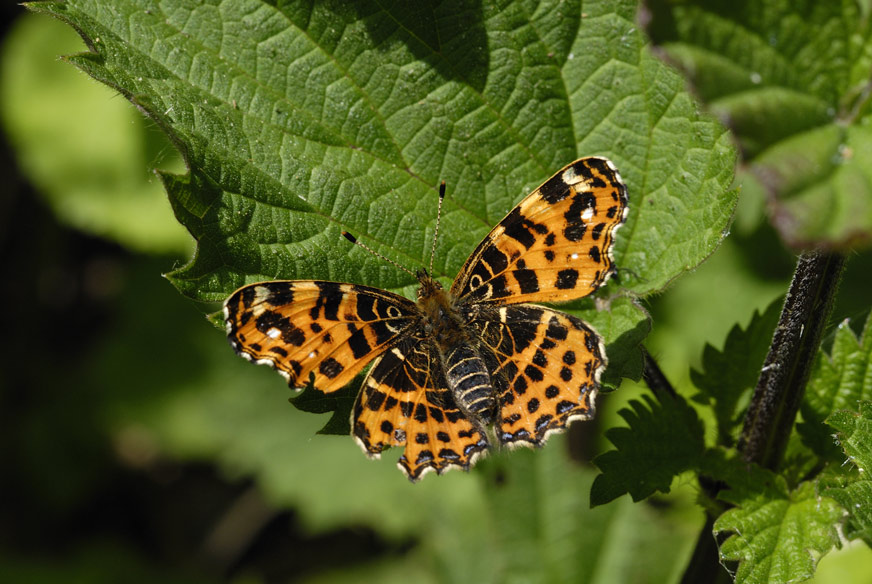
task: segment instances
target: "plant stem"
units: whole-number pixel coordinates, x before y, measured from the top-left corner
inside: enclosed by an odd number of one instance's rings
[[[648,386],[656,396],[665,393],[673,397],[676,397],[676,392],[662,371],[657,363],[644,346],[642,346],[643,360],[643,379]]]
[[[819,347],[821,334],[827,321],[845,261],[844,255],[825,251],[804,252],[799,258],[794,276],[747,414],[738,447],[745,460],[776,471],[780,465],[804,392],[813,361]]]
[[[780,463],[802,399],[814,357],[818,350],[822,331],[827,321],[845,262],[844,255],[820,251],[800,255],[792,282],[748,411],[738,447],[745,460],[775,470]],[[715,517],[709,515],[700,535],[681,582],[732,582],[731,575],[719,564],[718,545],[712,532]],[[700,484],[703,491],[714,501],[721,486],[700,475]]]

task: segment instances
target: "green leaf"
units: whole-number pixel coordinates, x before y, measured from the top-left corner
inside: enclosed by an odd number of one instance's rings
[[[842,322],[837,329],[830,355],[826,355],[823,350],[818,353],[810,376],[801,410],[803,421],[797,428],[805,444],[821,457],[839,463],[843,458],[841,450],[833,441],[832,430],[824,423],[833,411],[844,409],[855,410],[859,401],[872,399],[872,314],[867,319],[861,338],[857,338],[846,320]]]
[[[680,396],[658,395],[658,402],[643,394],[644,403],[636,400],[629,401],[630,408],[623,409],[618,413],[627,421],[628,427],[612,428],[606,432],[606,437],[618,448],[596,457],[594,464],[603,471],[595,480],[591,490],[591,505],[601,505],[629,492],[634,502],[643,499],[657,491],[667,493],[674,478],[680,473],[699,467],[705,446],[702,424],[693,408]]]
[[[848,514],[843,531],[847,540],[862,538],[868,545],[872,545],[872,481],[868,477],[869,470],[872,466],[872,402],[864,401],[859,404],[859,412],[841,411],[836,412],[827,419],[827,424],[837,432],[837,439],[851,465],[839,465],[839,469],[842,473],[840,484],[833,484],[823,490],[823,494],[836,500]]]
[[[872,48],[869,19],[861,16],[859,3],[849,0],[833,2],[774,0],[698,1],[675,3],[659,0],[650,4],[653,17],[649,31],[655,43],[662,45],[668,57],[687,73],[699,94],[716,116],[730,123],[750,170],[766,189],[774,203],[772,219],[786,241],[799,247],[820,242],[845,246],[872,238],[872,138],[869,94]]]
[[[698,113],[680,78],[650,54],[635,24],[636,3],[629,0],[592,2],[569,7],[557,2],[468,5],[454,1],[435,6],[400,3],[386,7],[375,2],[274,6],[258,0],[196,6],[180,1],[116,0],[110,8],[96,0],[31,5],[61,17],[81,30],[92,53],[69,59],[83,70],[120,91],[167,131],[184,152],[191,176],[184,180],[166,179],[176,215],[199,240],[194,261],[169,276],[183,293],[202,300],[220,300],[242,283],[275,278],[314,278],[359,282],[395,290],[412,282],[410,277],[341,240],[343,228],[389,257],[413,269],[426,263],[434,228],[437,184],[444,179],[449,189],[434,270],[439,277],[453,277],[477,243],[514,204],[563,165],[582,155],[609,155],[630,187],[632,211],[616,242],[615,258],[628,275],[623,286],[640,295],[656,291],[706,258],[723,238],[737,197],[730,190],[735,152],[722,126]]]
[[[755,311],[747,328],[743,329],[737,324],[730,331],[721,351],[708,344],[704,347],[702,361],[703,372],[691,369],[691,378],[694,384],[702,392],[694,398],[702,403],[713,402],[718,431],[718,443],[729,447],[735,443],[734,430],[742,423],[736,412],[741,401],[747,399],[748,393],[756,384],[784,301],[776,300],[762,313]]]
[[[738,562],[735,578],[736,583],[797,582],[811,578],[816,564],[820,557],[832,549],[839,541],[835,526],[842,514],[841,508],[831,498],[816,496],[814,483],[804,482],[795,490],[789,493],[783,479],[778,478],[783,494],[774,497],[770,488],[751,495],[740,502],[740,507],[728,511],[715,520],[714,533],[733,532],[719,547],[721,561]]]
[[[350,419],[353,406],[364,379],[363,375],[358,375],[345,387],[338,391],[326,394],[309,384],[300,395],[289,400],[296,408],[302,411],[313,413],[333,413],[330,419],[318,433],[323,434],[350,435],[351,429]]]
[[[643,365],[641,344],[651,329],[651,321],[646,312],[640,309],[634,301],[626,297],[611,300],[607,305],[585,313],[587,320],[606,341],[606,354],[609,362],[602,378],[602,384],[607,390],[618,388],[622,378],[641,379]]]

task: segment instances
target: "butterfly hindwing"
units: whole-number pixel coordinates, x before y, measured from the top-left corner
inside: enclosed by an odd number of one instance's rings
[[[368,363],[401,335],[420,311],[413,302],[389,292],[365,286],[318,281],[273,281],[249,285],[237,290],[225,303],[225,319],[230,343],[240,355],[254,362],[270,364],[286,377],[291,388],[304,386],[313,373],[315,387],[324,392],[336,391],[345,385]]]
[[[614,269],[611,254],[614,231],[624,222],[628,201],[626,188],[613,164],[606,159],[592,157],[579,159],[562,169],[524,199],[496,226],[471,255],[454,282],[451,292],[463,302],[491,301],[502,303],[539,302],[559,302],[580,298],[591,293],[606,281]]]
[[[470,324],[480,331],[483,344],[492,352],[497,364],[491,377],[499,380],[499,413],[496,423],[496,436],[504,444],[524,443],[540,445],[550,432],[564,429],[573,419],[591,419],[594,414],[594,399],[599,386],[599,378],[606,365],[606,358],[601,338],[591,327],[579,319],[561,312],[534,305],[517,305],[479,311]]]
[[[351,423],[352,433],[365,452],[375,457],[388,447],[404,446],[404,452],[399,461],[400,467],[412,481],[416,480],[429,470],[436,470],[438,474],[453,466],[466,469],[474,462],[477,455],[487,449],[488,445],[483,429],[462,414],[446,384],[438,350],[430,341],[408,336],[383,354],[373,365],[364,383],[353,410]]]

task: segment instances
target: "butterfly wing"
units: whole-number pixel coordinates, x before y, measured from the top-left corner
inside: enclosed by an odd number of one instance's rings
[[[600,376],[607,363],[601,337],[588,325],[579,319],[561,312],[534,305],[513,305],[497,307],[477,306],[469,324],[480,332],[488,360],[495,360],[492,377],[499,392],[500,414],[496,422],[497,436],[503,444],[518,443],[541,444],[551,432],[562,430],[574,419],[591,419],[594,415],[594,399],[599,386]]]
[[[487,449],[488,445],[483,429],[466,418],[457,407],[446,383],[438,350],[430,341],[409,336],[402,340],[376,360],[367,377],[354,407],[352,417],[352,434],[367,454],[375,458],[384,450],[392,446],[406,446],[398,464],[413,482],[429,470],[439,473],[453,466],[468,469],[478,455]]]
[[[500,303],[545,302],[567,301],[588,295],[605,282],[613,270],[611,248],[616,229],[625,221],[628,202],[626,187],[611,162],[603,158],[581,158],[559,171],[523,200],[497,225],[472,254],[457,277],[451,289],[452,294],[463,302],[493,301]]]
[[[392,343],[413,323],[419,312],[415,304],[405,298],[379,289],[358,285],[319,281],[273,281],[244,286],[229,297],[224,306],[225,320],[229,341],[238,354],[253,362],[271,365],[286,377],[291,387],[303,387],[313,373],[315,387],[325,392],[335,391],[347,384],[363,367]]]

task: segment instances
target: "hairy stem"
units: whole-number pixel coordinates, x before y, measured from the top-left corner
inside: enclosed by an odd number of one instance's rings
[[[657,363],[644,346],[642,346],[643,360],[643,379],[648,386],[656,396],[665,393],[673,397],[676,396],[676,392],[662,371]]]
[[[776,470],[780,463],[801,402],[814,357],[819,347],[822,330],[826,324],[845,261],[844,255],[819,251],[804,253],[799,259],[793,279],[746,417],[738,448],[745,460]],[[709,515],[682,579],[682,583],[701,582],[729,582],[733,579],[719,563],[718,544],[711,531],[716,517]],[[722,485],[700,475],[699,480],[702,491],[714,501]]]
[[[845,261],[842,254],[814,250],[800,256],[792,282],[747,414],[738,447],[745,460],[773,470],[779,466],[803,396],[812,364],[819,347],[821,334],[827,321]]]

